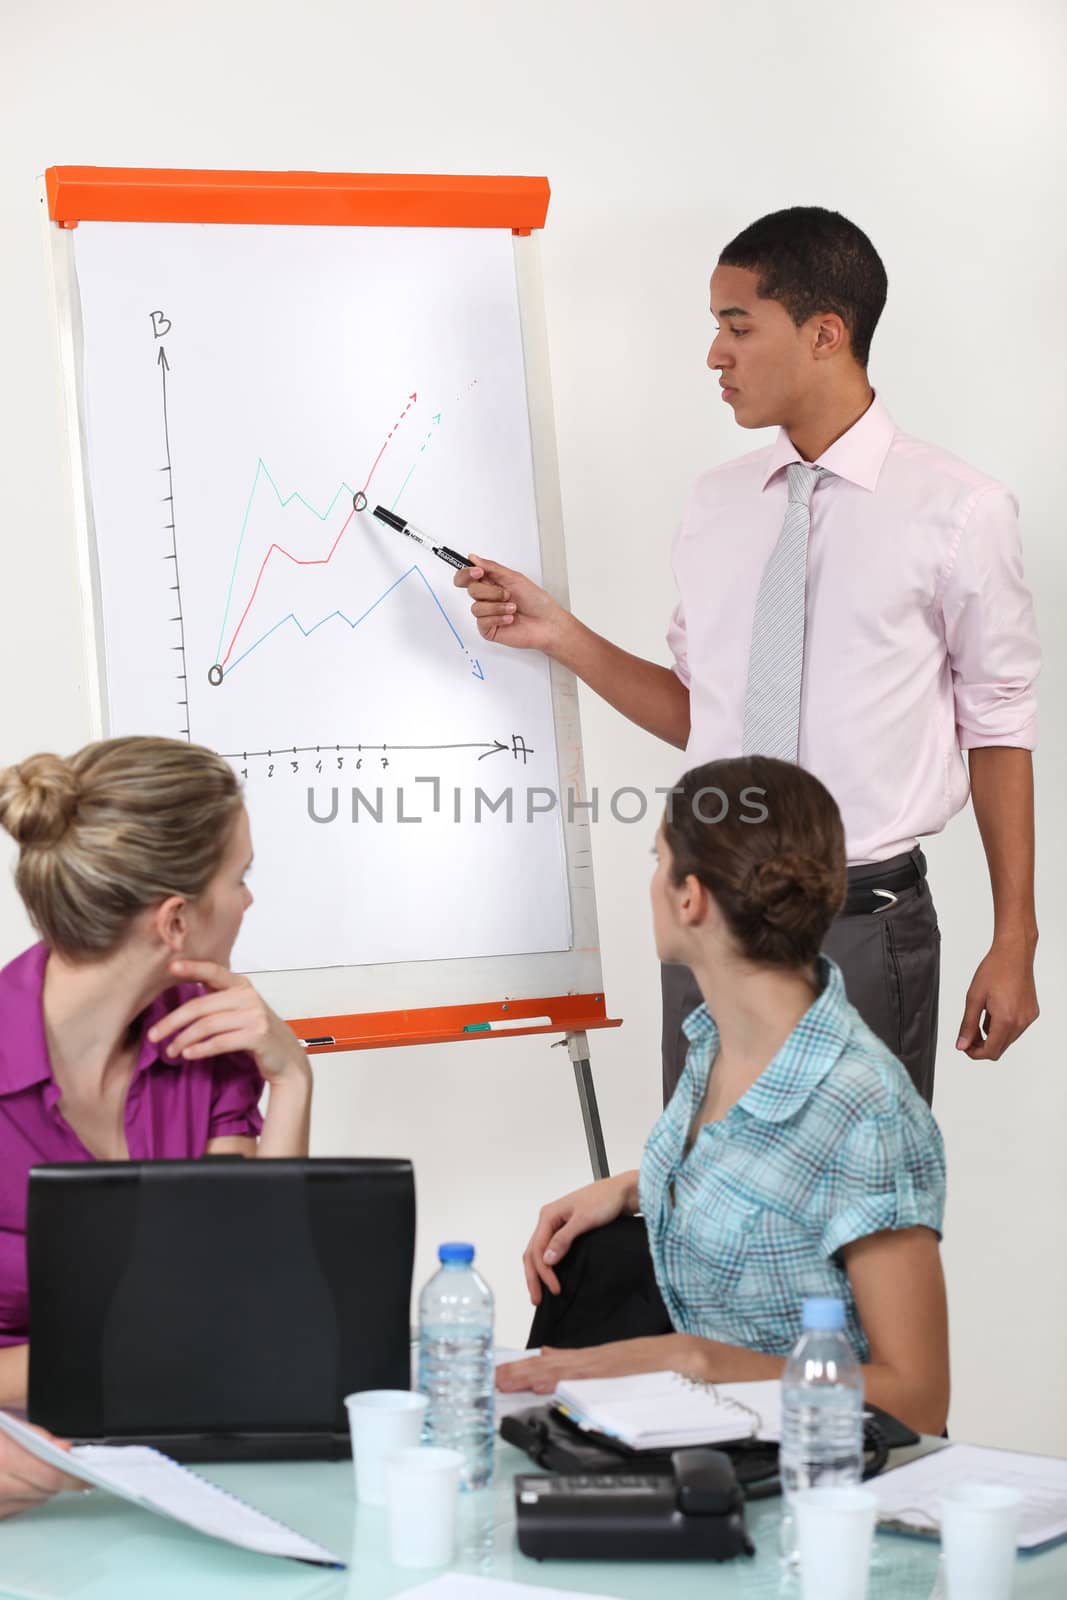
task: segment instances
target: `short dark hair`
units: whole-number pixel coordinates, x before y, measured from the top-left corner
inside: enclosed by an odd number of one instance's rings
[[[679,885],[692,874],[710,891],[743,958],[755,964],[786,969],[805,968],[813,963],[847,892],[845,837],[840,812],[831,794],[817,778],[799,766],[769,757],[747,756],[710,762],[686,772],[673,791],[663,823],[663,834],[672,856],[672,880]],[[709,817],[703,795],[714,794],[721,815],[718,820]]]
[[[839,315],[848,329],[853,356],[864,368],[868,364],[871,341],[887,297],[887,275],[882,261],[865,232],[841,214],[818,207],[794,207],[766,215],[742,231],[720,253],[719,264],[755,271],[759,276],[757,295],[780,302],[798,327],[818,312],[831,311]]]

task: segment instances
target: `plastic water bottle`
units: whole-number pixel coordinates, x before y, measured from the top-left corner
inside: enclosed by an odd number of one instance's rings
[[[842,1300],[831,1298],[807,1298],[803,1307],[803,1334],[786,1365],[782,1382],[782,1435],[779,1458],[784,1504],[780,1538],[781,1559],[791,1564],[797,1560],[796,1533],[791,1501],[796,1491],[810,1486],[855,1485],[861,1481],[863,1465],[863,1377],[845,1331],[845,1308]]]
[[[419,1299],[419,1344],[418,1387],[429,1399],[423,1433],[423,1443],[460,1450],[464,1458],[460,1487],[472,1490],[486,1485],[492,1477],[495,1424],[493,1337],[494,1296],[473,1265],[475,1250],[470,1243],[443,1243],[437,1251],[441,1267],[425,1285]]]

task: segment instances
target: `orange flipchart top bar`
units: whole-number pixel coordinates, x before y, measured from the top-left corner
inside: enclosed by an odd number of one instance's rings
[[[55,166],[45,173],[49,214],[54,223],[70,228],[83,221],[505,228],[522,235],[545,226],[550,190],[546,177],[232,171]]]

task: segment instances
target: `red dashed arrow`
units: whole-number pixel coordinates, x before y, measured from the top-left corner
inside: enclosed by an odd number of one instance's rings
[[[417,393],[413,392],[409,397],[408,403],[392,428],[377,455],[363,487],[363,492],[366,493],[378,465],[391,439],[412,407],[417,401]]]

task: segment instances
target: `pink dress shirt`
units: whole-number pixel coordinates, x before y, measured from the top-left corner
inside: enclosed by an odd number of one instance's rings
[[[25,1342],[30,1335],[25,1238],[29,1169],[35,1164],[94,1160],[58,1110],[60,1095],[49,1060],[41,1002],[47,947],[38,943],[0,970],[0,1347]],[[257,1136],[263,1123],[256,1106],[265,1085],[252,1058],[242,1052],[189,1062],[168,1062],[145,1037],[152,1024],[178,1005],[206,991],[199,984],[181,984],[159,996],[139,1018],[142,1043],[127,1094],[124,1121],[130,1159],[200,1158],[210,1140],[224,1136]]]
[[[944,451],[899,432],[877,397],[863,416],[817,460],[831,475],[814,487],[809,545],[799,760],[832,791],[844,818],[850,864],[878,861],[911,849],[920,836],[937,832],[965,804],[969,786],[962,750],[987,746],[1033,748],[1039,651],[1030,595],[1023,578],[1016,500],[1006,488]],[[691,692],[691,732],[686,754],[690,765],[740,754],[750,640],[759,581],[785,520],[787,464],[802,459],[783,429],[774,444],[708,471],[694,485],[672,553],[680,600],[667,632],[676,674]]]

